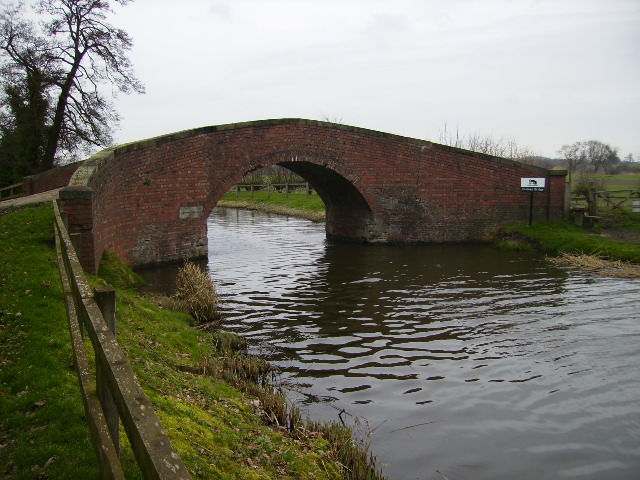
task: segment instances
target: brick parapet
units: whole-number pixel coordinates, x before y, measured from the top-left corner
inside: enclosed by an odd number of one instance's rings
[[[82,163],[83,162],[77,162],[65,165],[34,175],[24,177],[23,182],[23,189],[24,195],[31,195],[48,191],[63,187],[68,185],[70,180]]]
[[[90,273],[96,273],[97,266],[96,251],[94,243],[94,223],[93,200],[93,190],[85,186],[73,186],[62,188],[59,193],[59,198],[62,208],[68,219],[68,230],[70,234],[80,234],[81,241],[80,246],[80,251],[77,253],[84,270]]]

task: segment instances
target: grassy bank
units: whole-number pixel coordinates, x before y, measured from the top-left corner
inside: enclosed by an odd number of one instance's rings
[[[308,195],[306,193],[294,192],[288,194],[278,192],[256,191],[252,193],[247,191],[235,192],[232,191],[227,193],[217,205],[223,207],[251,209],[286,215],[290,215],[315,221],[325,221],[325,206],[321,198],[315,193]]]
[[[550,256],[554,262],[608,275],[638,278],[640,274],[640,220],[625,219],[594,229],[578,227],[569,222],[545,222],[532,225],[516,224],[506,226],[501,229],[497,246],[506,249],[537,250]]]
[[[297,410],[283,408],[283,395],[269,386],[270,368],[266,362],[244,355],[242,340],[231,335],[194,328],[194,320],[189,315],[171,310],[167,298],[141,298],[133,287],[136,282],[127,270],[121,267],[104,270],[117,290],[119,342],[174,445],[194,478],[229,479],[300,479],[381,478],[370,466],[370,458],[365,450],[355,449],[350,430],[333,425],[316,425],[302,420]],[[54,478],[97,478],[96,460],[91,444],[73,365],[65,310],[52,240],[53,213],[49,206],[22,210],[0,217],[0,284],[0,395],[0,477],[11,479]],[[132,455],[124,442],[123,455],[126,471],[135,471]],[[104,282],[99,278],[91,278],[92,283]],[[109,267],[118,260],[111,258]]]
[[[561,253],[575,253],[596,255],[609,259],[640,263],[640,246],[631,242],[617,239],[607,235],[607,229],[593,231],[578,227],[568,222],[544,222],[528,226],[524,224],[516,224],[503,227],[502,232],[503,238],[498,245],[504,247],[531,249],[536,249],[549,255],[557,255]]]

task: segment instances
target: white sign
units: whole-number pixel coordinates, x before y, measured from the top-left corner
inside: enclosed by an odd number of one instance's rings
[[[546,178],[521,178],[521,191],[541,192],[545,190],[546,182]]]

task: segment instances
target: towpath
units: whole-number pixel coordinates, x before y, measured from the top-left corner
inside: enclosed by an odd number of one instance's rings
[[[56,189],[27,196],[10,199],[8,200],[0,201],[0,215],[17,210],[29,204],[36,204],[49,201],[52,201],[58,198],[58,193],[60,189]]]

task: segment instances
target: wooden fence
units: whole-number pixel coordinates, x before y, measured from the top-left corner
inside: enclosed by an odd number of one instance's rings
[[[307,181],[306,183],[295,183],[273,184],[238,184],[232,189],[235,190],[237,197],[241,190],[250,191],[251,193],[251,198],[254,198],[254,192],[267,190],[267,198],[270,198],[272,192],[280,192],[284,191],[287,197],[292,192],[299,189],[303,189],[308,196],[314,191]]]
[[[119,435],[121,422],[130,442],[133,452],[144,478],[149,479],[190,479],[191,477],[182,461],[175,451],[152,406],[144,393],[116,339],[115,310],[115,292],[113,287],[105,286],[92,290],[87,281],[76,254],[74,244],[78,238],[68,234],[64,219],[56,202],[54,201],[56,245],[67,310],[75,363],[92,440],[99,462],[101,479],[125,479],[119,456]],[[95,353],[95,376],[90,368],[84,341],[84,332],[87,332]]]
[[[0,188],[0,201],[19,197],[23,196],[23,182],[17,183],[6,187]]]
[[[640,190],[619,190],[615,191],[594,191],[594,200],[591,202],[594,206],[594,213],[597,214],[599,210],[598,204],[606,208],[617,211],[623,214],[628,215],[635,213],[640,213]]]
[[[590,182],[585,197],[571,198],[572,205],[571,209],[575,214],[575,220],[577,225],[582,225],[583,220],[593,223],[597,222],[604,214],[616,212],[628,216],[636,215],[640,214],[640,190],[597,190],[594,183]]]

